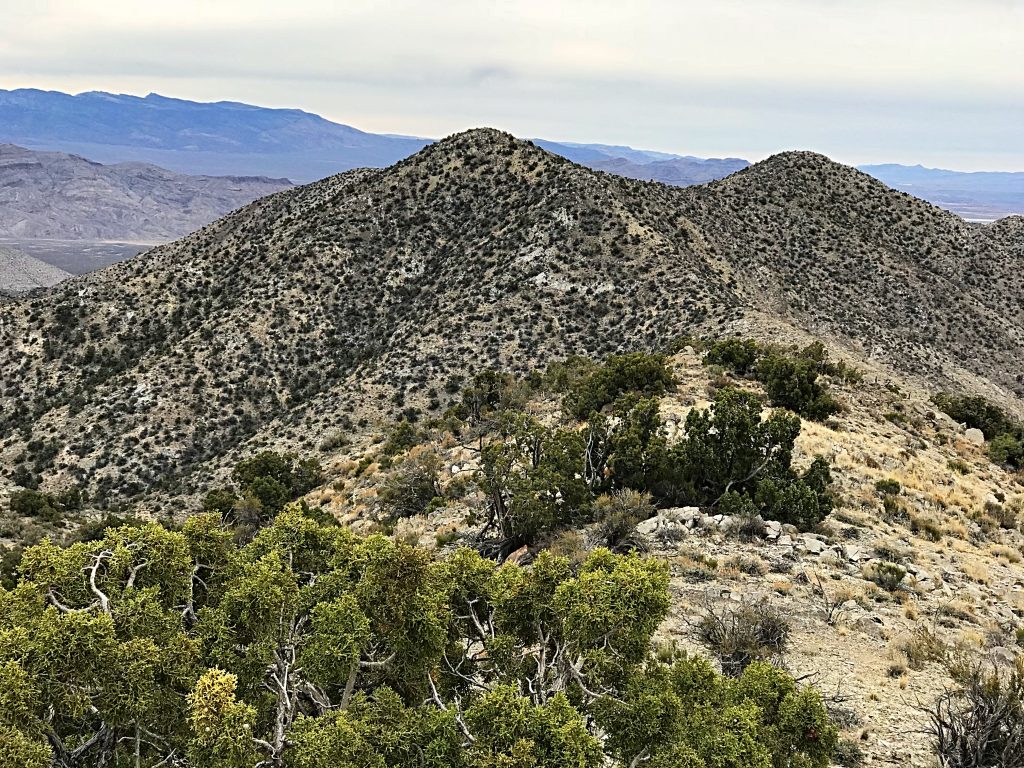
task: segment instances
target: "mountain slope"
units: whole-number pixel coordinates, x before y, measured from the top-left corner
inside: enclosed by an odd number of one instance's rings
[[[27,239],[164,241],[184,235],[257,198],[292,186],[287,180],[256,177],[218,177],[181,175],[155,166],[136,163],[102,165],[74,155],[34,151],[8,144],[0,146],[0,236]]]
[[[262,175],[308,181],[354,167],[388,165],[422,148],[428,140],[369,134],[300,110],[264,108],[232,102],[201,103],[150,94],[144,98],[99,92],[74,95],[33,89],[0,90],[0,140],[31,147],[79,154],[101,162],[137,161],[155,164],[181,173],[207,175]]]
[[[195,470],[216,469],[238,446],[273,442],[313,447],[333,431],[358,432],[360,419],[392,420],[405,406],[438,408],[449,379],[495,365],[525,372],[563,355],[660,346],[683,334],[742,331],[775,338],[818,336],[851,354],[916,375],[925,383],[978,389],[1017,411],[1024,386],[1011,373],[1024,351],[1019,299],[1020,254],[999,231],[994,235],[817,155],[799,153],[778,156],[707,187],[680,189],[594,173],[495,130],[479,130],[453,136],[388,169],[356,171],[264,198],[174,244],[58,287],[52,294],[0,307],[0,372],[3,380],[0,461],[9,471],[19,464],[53,479],[74,477],[127,494],[174,488]]]
[[[54,266],[10,248],[0,246],[0,294],[18,293],[39,288],[48,288],[70,277],[70,274]]]

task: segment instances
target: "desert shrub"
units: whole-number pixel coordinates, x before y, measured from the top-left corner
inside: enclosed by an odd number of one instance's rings
[[[593,504],[593,516],[604,545],[609,547],[612,551],[622,551],[636,548],[642,544],[636,534],[636,525],[654,514],[655,509],[650,495],[630,489],[623,489],[597,497]]]
[[[101,541],[60,549],[48,541],[26,551],[17,589],[0,594],[0,686],[5,706],[0,731],[0,751],[10,764],[39,768],[62,760],[55,750],[73,743],[83,765],[174,764],[230,768],[261,763],[301,768],[422,765],[426,768],[494,768],[498,766],[567,766],[595,768],[618,764],[738,768],[797,765],[826,768],[838,736],[818,693],[768,665],[750,664],[735,680],[721,676],[704,659],[668,654],[659,661],[651,652],[653,635],[669,611],[669,578],[664,564],[598,549],[576,565],[544,552],[528,567],[498,565],[465,548],[433,560],[425,551],[378,536],[359,538],[345,528],[324,527],[291,505],[243,545],[212,515],[193,515],[178,532],[152,525],[108,530]],[[571,665],[548,663],[564,652],[574,660]]]
[[[880,560],[892,563],[902,563],[908,556],[908,551],[894,543],[882,541],[875,544],[873,549],[875,554]]]
[[[993,463],[1008,465],[1012,467],[1019,467],[1024,466],[1024,444],[1019,435],[1003,432],[993,437],[988,446],[988,456]]]
[[[875,482],[875,490],[882,496],[898,496],[902,491],[902,486],[896,479],[882,479]]]
[[[17,580],[17,571],[22,559],[24,551],[21,546],[0,549],[0,588],[11,590],[16,586]]]
[[[971,467],[965,462],[958,459],[951,459],[946,463],[949,469],[961,475],[966,475],[970,473]]]
[[[687,580],[695,582],[704,582],[712,580],[716,577],[719,565],[717,560],[697,550],[684,550],[672,560],[673,567]]]
[[[840,410],[840,405],[819,380],[822,361],[805,352],[790,356],[779,352],[771,352],[763,357],[757,364],[756,376],[764,385],[772,404],[787,408],[809,419],[823,421]]]
[[[859,768],[865,764],[867,757],[866,752],[858,740],[851,739],[840,739],[832,758],[834,764],[843,768]]]
[[[942,695],[930,710],[930,727],[936,753],[943,768],[1021,768],[1024,764],[1024,663],[1019,658],[1015,667],[1009,671],[994,670],[988,671],[977,666],[967,674],[961,688]]]
[[[942,537],[942,528],[937,520],[927,515],[910,515],[910,527],[913,532],[931,541],[936,542],[941,541]]]
[[[970,428],[980,429],[989,441],[1000,433],[1011,432],[1013,424],[1004,411],[982,397],[966,395],[959,396],[946,393],[941,393],[932,398],[936,405],[955,421],[964,424]]]
[[[52,495],[29,489],[11,493],[9,504],[11,512],[18,515],[35,519],[45,523],[56,524],[61,524],[63,510],[60,504]]]
[[[542,385],[551,391],[564,394],[582,378],[593,373],[598,366],[594,361],[589,358],[581,356],[572,356],[563,360],[550,363],[543,374]]]
[[[790,632],[790,624],[781,611],[768,601],[746,603],[734,608],[726,607],[720,610],[708,606],[698,626],[700,638],[718,657],[724,673],[730,676],[739,676],[747,666],[756,661],[780,662],[786,649]]]
[[[906,575],[906,569],[895,563],[883,560],[868,565],[863,572],[863,576],[887,591],[892,592],[900,588]]]
[[[663,355],[637,352],[610,356],[600,367],[577,379],[570,385],[565,397],[565,408],[577,418],[583,419],[612,403],[625,393],[633,393],[647,397],[661,395],[675,384],[675,379]]]
[[[707,346],[703,362],[707,365],[717,365],[731,370],[740,376],[745,376],[751,373],[762,353],[761,349],[755,340],[747,339],[732,338],[710,342]]]
[[[249,535],[289,504],[310,491],[323,481],[322,469],[316,459],[300,459],[296,454],[265,451],[237,463],[232,472],[233,486],[211,489],[203,498],[202,507],[204,512],[218,515],[223,521],[238,525],[240,535]]]
[[[85,521],[75,530],[73,540],[80,542],[93,542],[103,539],[108,530],[124,527],[140,528],[148,524],[144,519],[129,515],[121,515],[106,513],[102,517]]]
[[[692,410],[686,418],[686,439],[673,446],[670,457],[676,487],[685,489],[684,501],[705,505],[720,504],[728,493],[750,499],[750,505],[732,495],[727,505],[759,514],[764,518],[792,524],[805,531],[812,528],[832,511],[831,478],[827,461],[817,458],[801,476],[791,468],[793,446],[800,429],[800,419],[780,411],[762,420],[760,399],[750,393],[733,389],[724,389],[717,394],[713,405],[708,411]]]
[[[614,413],[619,422],[609,430],[603,430],[601,417],[593,418],[591,423],[599,428],[595,435],[600,439],[602,431],[606,432],[608,485],[617,489],[632,489],[643,492],[648,492],[659,499],[666,499],[674,492],[674,483],[680,478],[672,465],[664,425],[659,412],[659,401],[655,398],[627,398]]]
[[[979,396],[963,395],[959,396],[942,393],[933,398],[938,407],[955,420],[969,427],[980,429],[989,442],[988,455],[993,462],[1006,465],[1016,469],[1024,468],[1024,426],[1008,415],[1002,409]]]
[[[391,520],[422,514],[426,511],[433,500],[441,495],[439,480],[441,461],[437,454],[430,452],[424,452],[419,454],[409,456],[390,473],[378,490],[378,497],[387,517]]]
[[[1005,530],[1012,530],[1016,528],[1018,524],[1017,510],[1013,506],[997,502],[987,501],[984,506],[984,514],[992,519],[997,523],[999,527]]]
[[[931,662],[945,662],[949,655],[950,647],[934,629],[925,625],[916,627],[912,634],[900,643],[900,649],[906,657],[911,668],[917,670],[922,669],[925,664]]]
[[[672,452],[676,470],[691,486],[701,505],[710,505],[731,491],[752,496],[759,482],[768,477],[785,477],[790,466],[794,442],[800,430],[799,419],[781,412],[773,413],[766,421],[761,417],[762,403],[754,394],[730,388],[719,391],[709,410],[694,409],[688,413],[685,424],[686,439],[674,446]]]
[[[419,444],[421,438],[415,426],[408,419],[402,419],[395,423],[388,433],[381,449],[382,456],[393,457]]]
[[[814,527],[833,510],[829,464],[819,456],[802,474],[791,468],[794,443],[800,429],[800,418],[779,410],[763,419],[761,399],[751,393],[727,387],[719,392],[708,410],[692,409],[686,417],[685,438],[669,448],[658,400],[630,393],[619,399],[610,415],[593,412],[582,428],[548,428],[529,416],[514,411],[504,412],[489,443],[482,446],[479,485],[487,497],[487,516],[483,533],[495,536],[501,551],[538,541],[538,537],[580,519],[599,494],[629,489],[650,495],[655,506],[701,505],[754,520],[757,516],[793,524],[804,531]],[[618,516],[614,527],[621,531],[626,521]]]
[[[448,414],[462,421],[472,424],[489,424],[503,412],[519,409],[525,400],[526,388],[509,373],[492,370],[487,370],[474,375],[468,386],[462,389],[458,402],[449,409]]]
[[[593,492],[585,478],[587,453],[583,435],[573,430],[549,429],[525,415],[513,413],[503,417],[498,440],[484,447],[481,456],[480,484],[488,498],[488,517],[484,527],[484,534],[493,529],[498,533],[500,551],[508,552],[524,543],[532,543],[542,534],[577,519],[593,499]]]
[[[222,519],[228,519],[238,499],[237,494],[233,490],[226,488],[216,488],[210,490],[204,497],[202,504],[202,508],[204,512],[215,514],[219,515]]]
[[[31,489],[16,491],[11,494],[9,502],[10,511],[16,515],[31,518],[45,524],[64,528],[70,513],[81,509],[83,500],[80,490],[75,486],[56,493],[46,493]]]

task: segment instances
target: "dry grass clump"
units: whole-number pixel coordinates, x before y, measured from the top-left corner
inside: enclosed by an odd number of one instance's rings
[[[755,554],[739,554],[731,557],[725,560],[722,565],[722,570],[734,570],[740,573],[752,576],[765,576],[770,570],[769,564],[763,559]]]
[[[949,651],[949,645],[931,628],[925,625],[920,625],[914,629],[910,635],[899,640],[896,645],[896,651],[901,652],[911,670],[920,670],[928,663],[940,663],[946,661]]]
[[[763,601],[744,603],[736,607],[715,607],[706,604],[706,612],[698,626],[699,637],[718,657],[724,674],[737,677],[753,661],[768,661],[776,664],[780,663],[787,647],[791,629],[789,621],[771,602]]]

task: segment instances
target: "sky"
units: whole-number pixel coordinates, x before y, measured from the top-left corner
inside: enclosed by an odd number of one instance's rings
[[[71,92],[91,90],[301,108],[367,131],[437,137],[486,124],[526,137],[617,144],[701,156],[738,156],[756,160],[786,149],[813,149],[846,163],[896,162],[966,170],[1024,170],[1024,0],[463,0],[274,0],[92,0],[0,0],[0,88],[34,87]]]

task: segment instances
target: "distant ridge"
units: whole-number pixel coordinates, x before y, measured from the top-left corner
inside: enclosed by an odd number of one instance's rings
[[[289,180],[247,176],[210,177],[181,175],[152,165],[137,163],[105,165],[71,154],[35,151],[9,144],[0,144],[0,237],[24,239],[105,240],[161,242],[185,235],[257,198],[291,187]]]
[[[32,148],[78,154],[103,163],[134,161],[150,163],[181,173],[200,175],[258,175],[307,182],[355,167],[390,165],[422,148],[430,140],[369,134],[297,109],[271,109],[234,102],[202,103],[150,94],[144,97],[90,91],[76,95],[32,89],[9,90],[0,90],[0,140]]]

